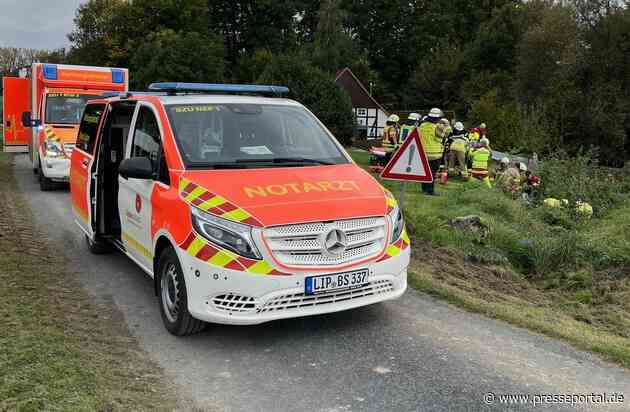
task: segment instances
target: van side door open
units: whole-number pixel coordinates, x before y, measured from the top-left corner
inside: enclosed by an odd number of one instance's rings
[[[21,121],[23,113],[30,112],[30,97],[29,80],[24,78],[10,77],[3,77],[3,114],[4,138],[3,143],[5,152],[27,152],[32,133],[31,129],[24,126]]]
[[[92,222],[94,222],[94,211],[91,193],[93,180],[90,171],[92,167],[99,128],[106,106],[104,103],[88,104],[84,111],[78,134],[76,145],[71,158],[70,182],[73,208],[75,219],[83,230],[91,237],[95,228]]]
[[[166,169],[162,143],[162,134],[158,119],[152,107],[145,103],[141,103],[137,107],[127,145],[126,158],[145,158],[149,160],[153,170],[153,177],[149,179],[127,178],[119,176],[119,185],[118,208],[121,220],[122,240],[125,250],[135,258],[148,272],[152,274],[153,256],[153,243],[151,235],[152,195],[155,184],[165,184],[169,183],[160,178]]]

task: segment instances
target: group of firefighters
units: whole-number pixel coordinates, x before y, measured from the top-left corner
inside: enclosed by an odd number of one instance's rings
[[[492,153],[489,140],[486,135],[486,126],[483,122],[479,127],[466,130],[462,122],[456,121],[452,124],[444,115],[443,111],[437,108],[432,108],[424,118],[417,113],[411,113],[401,125],[399,115],[394,114],[390,115],[386,123],[383,134],[383,147],[387,153],[386,160],[390,158],[392,153],[401,145],[414,130],[418,129],[423,147],[434,179],[432,183],[422,183],[422,192],[428,195],[435,195],[434,183],[441,168],[447,168],[450,175],[459,175],[466,178],[481,180],[487,187],[491,187],[488,168]]]

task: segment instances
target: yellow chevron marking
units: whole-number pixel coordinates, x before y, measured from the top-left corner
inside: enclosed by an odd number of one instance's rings
[[[401,236],[403,241],[408,244],[410,243],[410,240],[407,234],[406,229],[403,229],[402,235]]]
[[[229,220],[242,221],[250,217],[250,215],[242,209],[236,209],[222,215],[221,217],[222,217]]]
[[[195,199],[207,191],[199,186],[197,187],[185,197],[186,202],[190,202]]]
[[[203,203],[199,206],[198,207],[203,210],[205,211],[209,210],[209,209],[220,205],[226,203],[226,199],[218,195],[216,195]]]
[[[187,187],[190,182],[186,179],[181,177],[179,187],[180,192],[181,192]]]
[[[394,245],[389,245],[386,251],[387,254],[392,257],[397,255],[400,253],[401,249]]]
[[[248,272],[265,275],[272,271],[272,267],[265,261],[264,260],[258,262],[247,269]]]
[[[229,263],[236,258],[235,254],[229,251],[225,250],[219,250],[213,257],[208,260],[208,263],[218,266],[223,267]]]
[[[202,249],[205,244],[201,239],[197,236],[189,246],[187,250],[188,253],[193,256],[196,256],[198,252]]]

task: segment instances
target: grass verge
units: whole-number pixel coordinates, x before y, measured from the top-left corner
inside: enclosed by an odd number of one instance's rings
[[[93,304],[79,283],[76,276],[68,271],[66,263],[33,226],[30,212],[12,177],[11,156],[0,152],[0,282],[0,403],[0,410],[38,411],[43,410],[173,410],[176,406],[176,398],[158,366],[152,362],[128,333],[121,315],[110,307]]]
[[[613,183],[608,175],[586,174],[588,163],[570,170],[572,176],[585,175],[570,184],[562,185],[564,163],[555,164],[554,175],[547,174],[548,181],[556,183],[553,190],[568,189],[558,196],[592,201],[597,210],[592,220],[578,218],[566,209],[554,210],[513,200],[498,190],[489,190],[475,183],[452,179],[447,186],[438,185],[438,197],[429,197],[422,195],[418,184],[406,184],[405,215],[413,249],[409,280],[411,286],[467,309],[567,341],[577,347],[597,353],[606,359],[630,368],[630,237],[630,199],[627,193],[628,182],[620,178]],[[449,219],[468,215],[479,215],[487,230],[480,233],[458,230],[448,225]],[[367,168],[369,152],[349,150],[361,167]],[[402,185],[398,182],[384,181],[385,185],[398,197]],[[594,195],[583,187],[595,187]]]

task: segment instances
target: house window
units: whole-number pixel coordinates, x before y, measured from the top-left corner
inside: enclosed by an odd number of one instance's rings
[[[364,108],[360,108],[358,109],[357,110],[357,116],[366,116],[367,114],[367,110]]]

